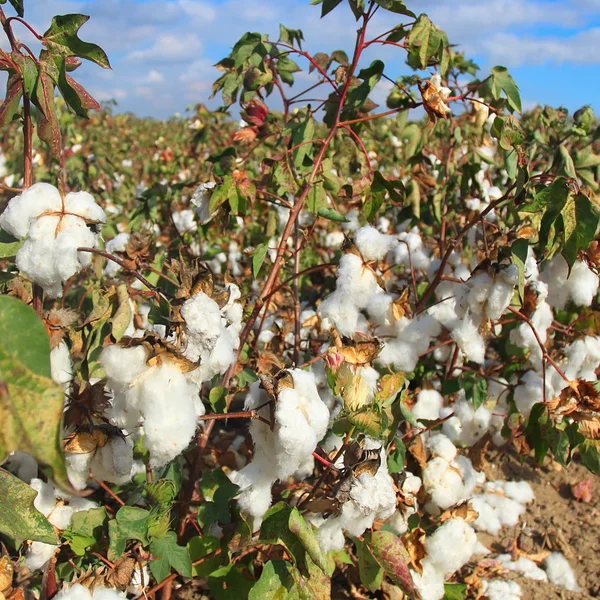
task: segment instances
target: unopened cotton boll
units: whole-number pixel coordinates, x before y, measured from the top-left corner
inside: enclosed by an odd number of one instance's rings
[[[63,198],[55,187],[45,183],[39,183],[32,186],[11,200],[7,208],[0,217],[0,227],[16,237],[26,239],[16,255],[16,264],[20,271],[34,282],[40,285],[48,297],[53,298],[62,296],[62,283],[91,263],[91,254],[77,251],[78,247],[95,247],[99,236],[97,227],[106,221],[106,214],[95,202],[92,196],[86,192],[71,192]]]
[[[582,591],[577,581],[576,577],[569,563],[563,554],[559,552],[554,552],[544,560],[544,565],[549,581],[554,584],[563,587],[568,590],[573,591]]]
[[[354,240],[357,247],[363,258],[368,261],[375,260],[382,260],[386,255],[398,242],[394,237],[381,233],[374,227],[368,225],[356,231]]]

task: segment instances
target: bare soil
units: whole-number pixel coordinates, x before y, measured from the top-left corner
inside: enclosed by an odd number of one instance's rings
[[[517,526],[505,529],[496,537],[479,533],[480,541],[495,553],[512,552],[516,546],[534,557],[542,555],[544,551],[560,551],[565,555],[574,570],[582,592],[572,592],[558,586],[530,579],[511,573],[501,578],[516,580],[523,590],[525,600],[580,600],[600,597],[600,480],[575,460],[565,470],[555,463],[546,463],[541,467],[531,460],[523,460],[511,455],[492,457],[485,470],[488,480],[527,480],[535,492],[535,499]],[[592,500],[588,503],[577,501],[571,490],[571,486],[587,479],[592,483]]]

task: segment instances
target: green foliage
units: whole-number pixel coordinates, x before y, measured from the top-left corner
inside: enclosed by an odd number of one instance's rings
[[[32,505],[37,493],[31,487],[1,468],[0,471],[0,533],[7,536],[17,548],[26,540],[34,540],[54,545],[57,541],[57,537],[53,527],[44,516]]]
[[[192,565],[189,552],[186,548],[178,545],[175,532],[170,531],[163,537],[155,540],[150,543],[150,550],[155,559],[150,562],[150,569],[157,582],[160,582],[168,576],[172,568],[181,575],[187,577],[192,577]]]
[[[63,390],[51,380],[50,367],[50,348],[47,334],[43,324],[32,309],[14,297],[0,296],[0,380],[2,384],[0,391],[0,420],[2,427],[0,434],[0,457],[5,458],[10,451],[20,450],[28,453],[52,470],[56,482],[68,489],[69,485],[60,445],[62,430]]]

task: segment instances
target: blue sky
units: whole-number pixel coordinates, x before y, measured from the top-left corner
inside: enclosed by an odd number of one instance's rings
[[[309,0],[25,0],[25,18],[43,33],[53,15],[79,11],[92,16],[81,32],[81,38],[101,44],[109,56],[114,70],[105,71],[91,64],[84,64],[76,74],[98,100],[116,99],[121,111],[132,111],[142,116],[165,117],[184,110],[190,103],[207,102],[211,83],[220,75],[212,65],[228,53],[230,48],[245,31],[259,31],[277,39],[279,23],[303,30],[306,39],[305,48],[312,52],[353,48],[356,24],[349,10],[341,6],[321,21],[319,7],[309,6]],[[600,0],[407,0],[405,4],[416,12],[427,12],[434,22],[447,32],[451,43],[456,44],[479,64],[484,75],[492,65],[501,64],[509,68],[521,90],[523,102],[527,108],[537,103],[566,106],[571,112],[588,103],[600,114]],[[386,73],[393,78],[407,71],[401,50],[378,47],[363,57],[366,64],[379,57],[386,63]],[[374,35],[391,28],[403,19],[380,10],[371,24]],[[297,75],[298,85],[309,85],[313,78],[305,71]],[[383,103],[387,92],[383,82],[375,92],[377,102]],[[24,42],[31,40],[26,31],[16,30]]]

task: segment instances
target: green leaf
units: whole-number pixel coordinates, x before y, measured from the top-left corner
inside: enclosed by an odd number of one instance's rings
[[[305,120],[297,127],[295,127],[291,142],[292,147],[298,146],[293,152],[293,156],[294,164],[297,169],[304,169],[304,160],[307,156],[310,157],[312,150],[313,144],[308,142],[314,139],[314,134],[315,130],[314,125],[314,121],[308,112]]]
[[[322,551],[319,543],[314,534],[310,524],[309,526],[295,507],[290,514],[288,525],[291,532],[295,534],[307,553],[318,567],[320,567],[323,572],[327,572],[327,565],[326,558]]]
[[[500,91],[504,92],[507,98],[510,107],[520,113],[522,110],[521,101],[518,88],[512,77],[504,66],[496,66],[492,68],[492,92],[496,98],[500,97]]]
[[[85,555],[89,548],[101,540],[108,518],[105,507],[100,507],[78,512],[72,516],[70,527],[63,533],[63,537],[69,541],[69,544],[74,553],[80,556]]]
[[[207,527],[214,523],[229,524],[231,520],[230,507],[229,509],[230,502],[238,493],[239,487],[230,481],[229,479],[221,469],[216,469],[204,473],[199,483],[199,488],[205,500],[198,508],[198,522],[201,527]]]
[[[26,94],[29,98],[33,98],[35,92],[35,88],[38,81],[39,72],[37,64],[31,56],[22,54],[18,52],[13,52],[11,55],[12,60],[17,64],[21,71],[24,90]]]
[[[376,561],[381,565],[388,576],[405,594],[412,597],[416,596],[417,592],[409,570],[410,558],[400,538],[391,531],[380,530],[372,533],[371,538],[371,551]]]
[[[124,506],[119,509],[114,519],[109,521],[109,533],[110,543],[108,553],[109,560],[116,560],[124,553],[127,540],[132,539],[141,541],[145,545],[149,544],[148,527],[151,512],[147,510],[130,506]]]
[[[296,584],[295,580],[301,578],[295,567],[286,561],[282,560],[273,560],[264,564],[260,578],[253,586],[248,596],[248,600],[287,600],[292,598],[298,598],[298,593],[295,588]]]
[[[343,0],[311,0],[311,4],[322,4],[322,9],[321,18],[325,17],[328,13],[335,9]]]
[[[357,538],[353,538],[356,548],[356,553],[358,560],[359,574],[362,584],[372,593],[378,590],[381,586],[383,579],[384,571],[373,555],[366,540],[370,537],[366,534],[363,542]]]
[[[394,451],[388,456],[388,469],[389,473],[399,473],[403,471],[405,464],[406,448],[401,438],[396,436],[395,443],[396,446]]]
[[[337,222],[348,222],[347,218],[336,210],[332,208],[326,207],[320,207],[317,211],[317,215],[326,219]]]
[[[594,239],[600,223],[600,213],[597,208],[587,196],[582,193],[580,193],[575,196],[570,196],[568,201],[565,204],[561,212],[563,222],[565,241],[563,255],[571,268],[577,259],[579,251],[585,251]]]
[[[155,558],[149,564],[152,574],[159,583],[169,575],[171,568],[181,575],[190,578],[193,576],[192,569],[192,562],[187,548],[178,545],[176,532],[170,531],[163,537],[153,541],[150,545],[150,551]]]
[[[444,583],[444,596],[443,600],[465,600],[467,596],[467,590],[468,586],[466,584],[450,583]]]
[[[24,5],[23,0],[9,0],[10,4],[12,5],[14,9],[17,13],[19,17],[23,17],[24,15]],[[4,4],[6,0],[2,0],[2,4]]]
[[[6,232],[0,228],[0,258],[8,258],[16,256],[17,252],[23,244],[25,240],[17,240],[10,235]]]
[[[258,276],[263,265],[269,248],[266,243],[260,243],[253,251],[251,254],[252,258],[252,269],[254,278],[258,277]]]
[[[23,93],[23,87],[19,76],[15,74],[9,77],[7,81],[7,89],[4,100],[0,106],[0,127],[6,127],[14,118],[18,111]]]
[[[2,426],[0,433],[0,462],[10,451],[21,450],[30,454],[41,463],[51,468],[57,485],[70,490],[61,448],[63,404],[63,389],[52,381],[50,367],[50,349],[48,337],[45,327],[33,309],[14,297],[0,295],[0,384],[0,422]]]
[[[89,20],[89,16],[78,14],[68,14],[53,17],[50,27],[43,35],[42,43],[47,47],[51,54],[58,54],[66,57],[73,56],[89,60],[94,62],[103,68],[111,68],[107,55],[98,45],[82,41],[78,36],[79,29]]]
[[[3,469],[0,469],[0,532],[13,540],[16,547],[20,546],[25,540],[32,540],[52,544],[58,543],[54,529],[45,516],[32,505],[37,493],[31,487]]]
[[[474,408],[477,409],[483,404],[484,404],[487,398],[487,380],[481,377],[474,377],[465,375],[463,379],[463,387],[465,391],[465,395],[467,400],[472,403]]]
[[[518,288],[519,296],[523,301],[524,297],[525,271],[525,263],[527,259],[529,245],[526,239],[516,239],[511,246],[511,256],[513,264],[518,268]]]
[[[118,307],[114,315],[110,320],[111,324],[111,332],[116,341],[119,341],[124,335],[132,320],[133,316],[128,292],[126,284],[122,284],[117,287]]]
[[[193,563],[206,556],[214,552],[220,548],[220,543],[219,539],[213,536],[195,536],[187,543],[187,547],[190,558]],[[219,568],[221,561],[221,557],[217,555],[203,561],[197,565],[192,566],[192,573],[194,577],[206,577]]]
[[[210,390],[209,395],[209,402],[213,411],[217,413],[224,413],[227,407],[226,396],[227,398],[227,390],[221,386],[215,386]]]
[[[318,214],[319,210],[326,207],[327,201],[326,193],[322,182],[318,182],[312,186],[308,194],[307,199],[307,209],[314,214]]]
[[[414,18],[417,16],[413,12],[408,9],[405,4],[403,0],[375,0],[376,4],[389,11],[398,14],[409,16]]]
[[[584,466],[595,475],[600,475],[600,440],[585,440],[579,447],[580,458]]]
[[[248,580],[240,570],[235,563],[230,563],[229,565],[222,567],[210,574],[208,581],[210,593],[215,600],[234,600],[247,598],[253,585],[252,581]]]

